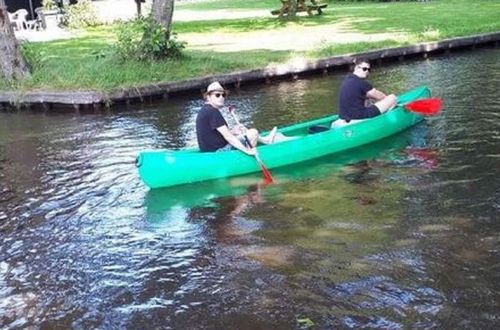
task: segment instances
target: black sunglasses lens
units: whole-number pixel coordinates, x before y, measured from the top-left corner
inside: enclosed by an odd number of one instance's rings
[[[371,71],[371,68],[363,67],[363,69],[362,67],[363,71]]]
[[[224,97],[224,99],[226,95],[224,94],[226,93],[215,93],[215,95],[217,98],[222,97]]]

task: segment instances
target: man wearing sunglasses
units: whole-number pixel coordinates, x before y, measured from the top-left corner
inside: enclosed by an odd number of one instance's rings
[[[258,142],[271,143],[265,139],[273,139],[274,136],[262,138],[256,129],[247,129],[241,125],[230,130],[226,121],[220,111],[224,106],[228,91],[223,88],[219,82],[213,82],[208,86],[204,97],[206,102],[198,113],[196,121],[196,128],[198,144],[201,152],[229,151],[227,150],[237,149],[249,155],[255,155],[256,151],[255,146]],[[247,137],[251,145],[247,147],[243,133]],[[276,131],[274,128],[274,135]]]
[[[354,62],[355,66],[353,72],[345,77],[340,87],[339,100],[339,119],[332,124],[332,127],[339,127],[359,120],[377,116],[390,110],[396,106],[397,100],[395,94],[387,95],[375,88],[369,83],[366,80],[371,70],[369,61],[364,59],[359,59]]]

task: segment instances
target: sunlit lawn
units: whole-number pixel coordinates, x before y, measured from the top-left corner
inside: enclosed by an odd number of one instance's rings
[[[180,22],[175,25],[177,33],[230,31],[237,32],[254,31],[260,29],[286,28],[289,24],[307,26],[333,24],[343,21],[350,22],[353,30],[366,33],[393,32],[401,32],[421,34],[430,31],[437,31],[436,37],[447,37],[470,34],[485,31],[497,31],[500,26],[500,1],[494,0],[433,0],[429,2],[406,1],[387,3],[381,3],[377,1],[357,2],[344,1],[330,2],[328,7],[325,11],[325,15],[311,17],[303,16],[298,20],[292,23],[271,18],[255,18],[226,21],[222,20],[212,20],[193,22]],[[179,6],[176,9],[205,10],[229,9],[234,10],[242,8],[266,10],[275,9],[280,7],[278,0],[260,0],[256,1],[234,0],[218,0],[220,1],[196,2]]]
[[[284,63],[296,56],[312,59],[391,46],[405,45],[419,42],[500,30],[500,0],[436,0],[429,2],[402,2],[390,3],[368,2],[352,2],[330,3],[324,15],[311,17],[303,16],[291,22],[268,16],[231,19],[231,11],[266,11],[279,8],[279,1],[263,0],[253,1],[233,0],[205,1],[176,5],[176,10],[205,11],[207,19],[202,21],[176,21],[173,26],[180,39],[215,40],[219,42],[218,48],[206,47],[202,44],[188,44],[186,58],[174,61],[140,62],[131,60],[120,61],[113,55],[114,29],[108,26],[87,30],[82,36],[67,40],[38,43],[31,45],[40,51],[43,65],[34,72],[31,78],[15,85],[9,84],[0,79],[0,90],[107,90],[111,88],[181,80],[195,77],[244,69],[261,68],[271,63]],[[306,35],[313,29],[319,38],[335,31],[336,42],[324,42],[293,49],[293,45],[279,45],[279,35],[285,36],[289,33]],[[265,42],[249,50],[250,38],[266,38],[266,33],[271,31],[278,34],[276,43],[267,47]],[[344,33],[354,33],[358,36],[379,35],[383,38],[371,41],[342,37]],[[239,42],[232,44],[226,42],[231,38]],[[227,9],[227,15],[222,15],[220,10]]]

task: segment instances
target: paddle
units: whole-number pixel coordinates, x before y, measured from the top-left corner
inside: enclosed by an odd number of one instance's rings
[[[410,111],[424,115],[432,116],[438,114],[442,107],[442,99],[438,98],[429,98],[425,99],[422,99],[410,102],[402,105],[405,109]]]
[[[266,183],[271,183],[274,181],[270,172],[260,158],[256,149],[256,152],[254,156],[262,171]],[[239,126],[241,126],[240,122],[235,112],[234,113],[235,108],[233,106],[229,106],[228,109],[235,121]],[[244,138],[246,143],[248,147],[251,147],[251,144],[246,134],[244,134]]]

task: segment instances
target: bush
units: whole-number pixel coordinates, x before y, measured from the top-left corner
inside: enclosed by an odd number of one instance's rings
[[[165,28],[149,18],[139,18],[129,22],[122,23],[118,26],[117,37],[117,42],[115,46],[118,56],[123,59],[132,58],[140,60],[178,58],[183,57],[182,50],[187,46],[185,42],[177,40],[174,33],[170,34]]]
[[[54,10],[58,8],[57,3],[56,4],[55,0],[43,0],[42,3],[42,7],[46,10]]]
[[[90,0],[80,0],[77,4],[71,5],[68,8],[64,16],[64,25],[70,28],[77,29],[95,26],[99,24],[97,17],[96,9]]]

